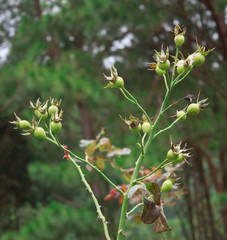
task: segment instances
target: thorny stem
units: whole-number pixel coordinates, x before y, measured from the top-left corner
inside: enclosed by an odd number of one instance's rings
[[[111,185],[122,195],[124,195],[124,192],[111,181],[102,171],[88,161],[87,161],[84,159],[76,155],[72,152],[69,150],[64,148],[60,143],[56,136],[54,136],[47,126],[45,122],[44,123],[44,124],[52,138],[53,139],[51,139],[47,137],[47,141],[48,140],[57,145],[64,151],[68,152],[70,155],[86,164],[87,164],[92,168],[95,170]]]
[[[58,143],[59,147],[64,151],[68,152],[70,155],[86,164],[87,164],[92,168],[96,170],[105,180],[117,190],[120,194],[124,196],[124,192],[111,181],[102,171],[88,161],[84,160],[84,159],[79,157],[69,150],[64,148],[60,143],[56,137],[55,138],[55,139]]]
[[[86,188],[90,194],[96,207],[98,215],[98,219],[99,218],[102,220],[104,231],[105,236],[107,240],[111,240],[110,236],[109,235],[107,224],[107,222],[103,214],[102,213],[100,206],[97,199],[94,194],[94,193],[91,188],[89,184],[86,180],[84,173],[82,171],[80,166],[75,162],[71,156],[70,155],[69,159],[76,167],[80,175],[82,181],[86,187]]]
[[[140,203],[138,204],[127,213],[127,217],[133,213],[137,208],[143,205],[143,203]]]
[[[80,175],[82,181],[86,187],[86,188],[90,194],[96,207],[98,215],[98,219],[99,218],[102,220],[104,231],[105,236],[107,240],[111,240],[110,236],[109,235],[107,224],[107,222],[103,214],[102,213],[100,206],[97,199],[94,194],[94,193],[91,188],[85,177],[85,176],[81,168],[71,156],[68,157],[68,158],[76,167]],[[51,139],[47,137],[47,141],[48,140],[59,146],[59,147],[65,151],[68,150],[61,145],[56,135],[54,136],[51,131],[47,128],[50,134],[53,139]],[[69,151],[66,152],[68,152],[73,156],[77,158],[77,156]],[[103,174],[109,181],[108,182],[113,184],[115,188],[115,184],[114,184]],[[87,164],[89,163],[83,159]],[[124,193],[119,189],[122,193],[124,196]],[[45,127],[47,127],[47,126],[44,122]],[[101,174],[101,171],[98,169],[100,171],[99,173]],[[93,166],[92,163],[91,165]],[[116,188],[117,190],[117,185]]]

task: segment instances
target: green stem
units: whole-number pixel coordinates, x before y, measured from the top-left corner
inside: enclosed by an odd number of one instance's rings
[[[174,63],[172,75],[171,79],[171,83],[173,83],[174,78],[175,74],[175,70],[178,56],[179,52],[179,47],[177,47],[176,50],[175,60]]]
[[[178,77],[174,80],[174,83],[175,85],[182,81],[184,78],[186,78],[192,70],[194,66],[192,66],[192,68],[181,79],[179,79],[181,77],[181,75],[179,75],[179,78]],[[178,79],[179,79],[179,80]]]
[[[185,99],[183,98],[180,99],[175,102],[176,103],[171,104],[163,110],[162,114],[166,112],[167,110],[175,105],[181,101]]]
[[[86,164],[87,164],[92,168],[98,172],[105,180],[117,190],[120,194],[124,196],[124,192],[113,183],[101,170],[92,164],[88,161],[84,160],[83,158],[79,157],[69,150],[64,148],[60,143],[56,136],[54,138],[58,144],[59,147],[64,151],[68,152],[70,155]]]
[[[150,119],[150,118],[146,112],[138,102],[136,99],[136,98],[133,97],[132,94],[130,94],[125,88],[121,88],[123,89],[120,89],[123,94],[126,98],[127,99],[131,102],[135,104],[144,114],[145,115],[147,120],[150,124],[152,127],[152,123]],[[127,93],[128,95],[128,96],[126,95]]]
[[[136,179],[136,182],[141,181],[145,179],[153,174],[160,169],[162,169],[163,165],[168,161],[170,160],[166,159],[158,166],[158,167],[148,174],[140,178]]]
[[[126,99],[135,104],[135,101],[131,99],[127,96],[122,88],[120,88],[120,90]]]
[[[160,134],[168,130],[174,126],[177,122],[181,120],[181,118],[182,118],[188,114],[186,112],[185,114],[178,118],[171,124],[167,127],[161,130],[154,135],[154,138],[158,136]]]
[[[143,205],[143,203],[140,203],[138,204],[127,213],[127,217],[131,214],[139,207]]]
[[[123,232],[125,225],[126,218],[128,205],[129,201],[128,199],[128,195],[129,191],[134,184],[136,179],[137,179],[142,163],[144,159],[144,155],[141,153],[138,158],[136,162],[136,165],[130,182],[126,193],[123,199],[123,201],[120,219],[117,236],[117,240],[122,240],[123,238]],[[165,108],[172,89],[170,88],[166,93],[160,110],[153,126],[153,128],[150,135],[144,148],[144,153],[145,155],[154,138],[154,132],[161,118],[162,114],[162,112]]]
[[[69,157],[70,161],[75,165],[80,175],[82,181],[86,187],[86,188],[90,194],[92,198],[97,210],[98,216],[102,221],[104,230],[104,233],[107,240],[111,240],[110,236],[109,235],[107,224],[107,222],[103,214],[102,213],[100,206],[97,199],[94,194],[88,182],[86,181],[84,173],[82,171],[80,166],[74,161],[72,157]]]
[[[167,81],[165,74],[163,74],[164,81],[165,83],[166,89],[168,92],[169,89]]]

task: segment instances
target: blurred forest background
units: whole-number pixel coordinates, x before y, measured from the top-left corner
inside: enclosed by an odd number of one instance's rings
[[[159,108],[165,91],[163,81],[156,73],[147,70],[146,62],[153,61],[154,49],[160,51],[161,45],[169,46],[171,54],[174,55],[173,33],[169,31],[176,23],[187,28],[186,41],[181,50],[185,56],[196,50],[196,39],[208,49],[215,47],[203,66],[195,68],[189,77],[177,86],[171,98],[171,103],[190,93],[196,95],[201,91],[201,99],[209,97],[209,107],[196,117],[188,119],[158,139],[145,163],[146,167],[156,166],[164,157],[170,146],[169,135],[172,135],[174,142],[187,141],[194,150],[190,162],[192,166],[185,164],[179,174],[180,182],[187,192],[174,200],[176,204],[172,207],[165,206],[166,216],[173,231],[165,234],[169,239],[194,240],[225,239],[227,232],[227,136],[226,131],[227,109],[226,103],[227,91],[227,4],[224,0],[73,0],[0,0],[0,173],[0,235],[2,240],[36,240],[103,239],[102,226],[97,217],[94,206],[78,175],[72,165],[62,158],[63,153],[48,142],[21,136],[8,122],[14,120],[13,112],[25,119],[32,120],[32,111],[28,109],[30,100],[34,102],[40,97],[43,102],[50,97],[63,99],[62,106],[64,110],[63,129],[59,137],[62,143],[66,144],[73,150],[83,154],[79,144],[80,139],[93,139],[104,126],[106,136],[110,138],[114,146],[131,148],[132,154],[115,159],[122,168],[133,167],[133,161],[138,156],[137,140],[120,118],[119,114],[127,116],[131,113],[142,116],[135,106],[127,102],[116,89],[102,89],[105,85],[102,73],[108,74],[110,65],[115,64],[127,87],[151,115]],[[111,189],[95,172],[88,173],[86,170],[86,175],[100,201],[108,221],[112,236],[116,233],[120,207],[118,200],[102,201]],[[127,239],[161,239],[151,231],[153,226],[136,223],[132,219],[127,225]],[[120,171],[113,170],[107,163],[104,171],[118,184],[127,183]],[[174,115],[177,108],[185,107],[185,103],[171,110],[170,114]],[[166,115],[162,121],[163,125],[171,121]]]

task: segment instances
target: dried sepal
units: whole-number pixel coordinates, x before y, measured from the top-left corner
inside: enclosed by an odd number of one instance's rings
[[[149,70],[152,71],[156,71],[155,70],[157,66],[157,63],[156,62],[154,63],[153,61],[152,63],[148,63],[148,66],[151,67],[147,69]]]
[[[57,111],[56,113],[52,115],[52,121],[57,122],[61,122],[63,118],[63,110],[61,109],[59,113]]]
[[[10,121],[8,122],[12,124],[15,125],[14,129],[18,129],[20,124],[21,119],[15,114],[17,113],[14,113],[15,117],[16,117],[16,121]]]
[[[113,84],[116,80],[118,76],[117,70],[113,65],[110,69],[110,74],[112,75],[108,76],[106,76],[103,72],[104,78],[107,82],[108,80],[108,84],[104,87],[106,88],[109,88],[113,86]]]
[[[30,101],[30,108],[31,108],[35,110],[40,108],[41,104],[40,98],[37,99],[35,104],[32,103],[32,101]]]
[[[174,32],[173,30],[175,36],[178,35],[185,35],[186,33],[186,27],[181,28],[177,23],[174,28]]]
[[[167,47],[165,52],[162,45],[161,52],[157,52],[155,49],[155,52],[156,54],[154,58],[156,61],[156,62],[161,63],[166,61],[167,59],[168,61],[169,55],[169,48]]]
[[[56,105],[54,106],[60,107],[62,100],[61,98],[59,101],[55,98],[50,98],[50,101],[51,105]]]
[[[129,116],[129,119],[124,118],[120,115],[119,114],[120,117],[127,125],[133,127],[131,128],[135,128],[139,125],[140,121],[139,118],[135,117],[132,115]]]
[[[205,46],[199,45],[197,40],[196,38],[197,47],[197,51],[195,52],[199,52],[205,57],[206,56],[214,50],[216,48],[213,48],[209,50],[205,51]]]
[[[191,148],[187,148],[187,143],[185,143],[185,144],[182,148],[181,144],[182,146],[182,141],[181,141],[177,144],[173,144],[172,140],[170,137],[171,144],[171,148],[173,152],[177,155],[182,154],[184,157],[186,159],[190,157],[191,157],[191,153],[187,151],[189,151],[193,149]]]

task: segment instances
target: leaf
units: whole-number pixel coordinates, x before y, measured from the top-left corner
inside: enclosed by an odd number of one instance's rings
[[[155,222],[160,216],[159,207],[158,205],[155,205],[154,201],[145,197],[143,197],[143,201],[144,205],[143,211],[141,217],[141,221],[142,221],[146,224],[151,224]]]
[[[116,155],[118,156],[125,155],[129,155],[131,152],[132,151],[128,148],[123,148],[121,149],[117,149],[108,153],[107,156],[108,157],[112,157]]]
[[[160,204],[160,200],[161,194],[160,188],[158,184],[154,182],[148,182],[147,184],[146,182],[146,187],[149,192],[153,194],[154,202],[157,206],[158,205]]]
[[[91,140],[81,139],[79,145],[81,148],[84,148],[91,144],[94,140]]]
[[[98,149],[99,147],[100,152],[109,151],[112,149],[111,143],[109,138],[101,138],[97,146]]]
[[[168,231],[171,231],[171,229],[168,224],[163,209],[162,204],[160,204],[159,211],[160,216],[155,223],[154,228],[154,233],[160,233]]]
[[[85,149],[85,150],[88,155],[88,156],[92,156],[96,149],[96,140],[92,140],[92,141]]]
[[[97,167],[101,170],[103,170],[105,167],[105,158],[101,156],[99,156],[96,158],[96,162],[95,163]]]
[[[132,197],[138,189],[142,189],[142,190],[146,191],[146,186],[144,185],[136,185],[131,188],[130,189],[128,195],[129,200],[131,197],[132,199]]]

